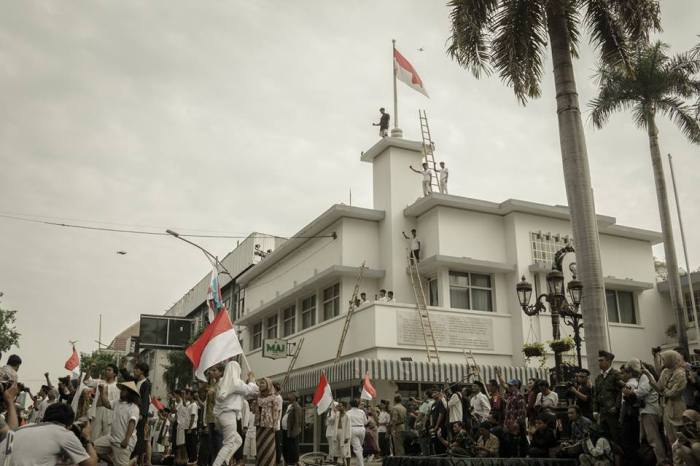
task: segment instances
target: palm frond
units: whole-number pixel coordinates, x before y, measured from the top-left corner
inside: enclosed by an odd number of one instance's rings
[[[624,29],[631,42],[640,43],[647,43],[649,39],[649,33],[653,31],[657,31],[661,30],[660,14],[660,8],[658,0],[607,0],[611,6]]]
[[[569,37],[570,49],[572,57],[577,58],[579,57],[578,50],[578,46],[580,39],[580,31],[579,27],[581,23],[580,7],[583,0],[570,0],[569,4],[566,7],[565,12],[567,25],[567,29],[569,33]]]
[[[672,121],[676,124],[684,135],[692,142],[696,144],[700,144],[700,123],[697,118],[693,115],[693,108],[682,101],[681,99],[673,97],[667,97],[658,101],[658,111],[670,117]]]
[[[600,89],[598,96],[591,100],[588,105],[591,110],[590,118],[595,127],[602,128],[609,119],[612,114],[618,111],[632,108],[638,100],[630,88],[628,75],[621,72],[619,68],[608,68],[601,66],[597,74]]]
[[[490,37],[494,13],[499,8],[499,0],[451,0],[447,3],[450,8],[451,34],[448,40],[447,53],[461,66],[468,69],[478,78],[483,74],[491,74],[490,59],[491,48]]]
[[[500,76],[506,83],[512,87],[516,96],[524,105],[528,98],[535,98],[541,95],[540,84],[543,72],[543,61],[547,41],[546,16],[544,6],[540,0],[503,0],[502,7],[496,14],[494,20],[494,27],[497,32],[492,43],[492,61]]]
[[[618,18],[614,9],[609,0],[586,0],[586,13],[584,19],[591,37],[591,41],[600,51],[600,58],[605,64],[616,66],[623,64],[629,68],[629,56],[628,43],[624,26]]]

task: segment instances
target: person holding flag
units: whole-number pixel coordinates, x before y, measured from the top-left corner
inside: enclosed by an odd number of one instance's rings
[[[241,413],[244,397],[253,397],[259,395],[259,388],[255,382],[253,373],[249,373],[247,383],[240,379],[241,367],[236,361],[229,361],[226,365],[223,376],[218,387],[213,413],[215,417],[217,428],[223,433],[223,444],[214,461],[212,466],[220,466],[228,463],[233,455],[243,445],[243,440],[237,430],[237,420],[241,418]]]

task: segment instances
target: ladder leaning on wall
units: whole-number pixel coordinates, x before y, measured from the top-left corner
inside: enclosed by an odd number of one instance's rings
[[[284,388],[288,382],[291,374],[293,370],[302,348],[304,341],[303,337],[298,340],[296,347],[284,378],[281,387]]]
[[[471,349],[463,349],[464,354],[467,368],[467,379],[471,381],[472,377],[477,380],[481,380],[480,368],[476,361],[474,357]]]
[[[434,155],[435,146],[432,140],[428,122],[427,115],[425,110],[419,110],[419,115],[422,137],[422,145],[425,162],[427,162],[429,168],[433,170],[434,174],[431,180],[431,187],[433,192],[440,193],[438,178],[436,170],[438,170]]]
[[[339,343],[336,356],[333,364],[336,365],[341,357],[345,339],[349,329],[351,319],[357,307],[357,302],[360,286],[365,270],[367,269],[365,260],[362,262],[350,301]]]
[[[412,253],[409,248],[408,257],[408,264],[411,283],[414,294],[421,327],[423,334],[428,362],[434,362],[439,363],[439,354],[434,335],[432,325],[430,321],[426,298],[418,268],[418,262],[412,257]]]

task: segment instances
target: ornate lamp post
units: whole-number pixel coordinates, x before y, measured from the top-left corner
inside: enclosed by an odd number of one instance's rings
[[[574,341],[576,349],[578,366],[581,367],[581,342],[580,331],[583,326],[581,322],[582,316],[578,310],[580,305],[582,293],[582,283],[575,278],[575,265],[572,269],[574,273],[574,279],[569,282],[566,288],[569,294],[571,304],[566,298],[564,282],[564,276],[562,272],[562,262],[565,255],[574,251],[573,247],[568,245],[555,253],[553,267],[546,277],[548,292],[537,297],[534,305],[530,304],[533,286],[523,276],[521,281],[516,285],[516,289],[519,302],[524,313],[529,316],[535,316],[547,310],[547,303],[551,312],[552,333],[555,340],[560,340],[560,316],[564,321],[565,325],[572,327],[574,334]],[[562,357],[561,352],[555,350],[555,369],[558,381],[561,381],[561,373]]]

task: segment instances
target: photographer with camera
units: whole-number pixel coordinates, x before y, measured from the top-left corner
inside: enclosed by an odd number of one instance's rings
[[[574,397],[574,405],[578,407],[581,415],[589,419],[593,419],[593,410],[592,406],[593,388],[590,379],[590,372],[586,369],[580,369],[576,372],[575,381],[576,382],[569,385],[569,393]]]
[[[38,464],[52,466],[64,461],[66,457],[70,463],[82,466],[96,466],[97,458],[95,450],[91,440],[91,430],[89,422],[81,425],[74,425],[75,416],[70,404],[58,403],[48,407],[44,416],[44,422],[23,427],[14,432],[11,448],[2,448],[3,454],[9,450],[11,457],[10,465],[17,466],[33,466]]]

